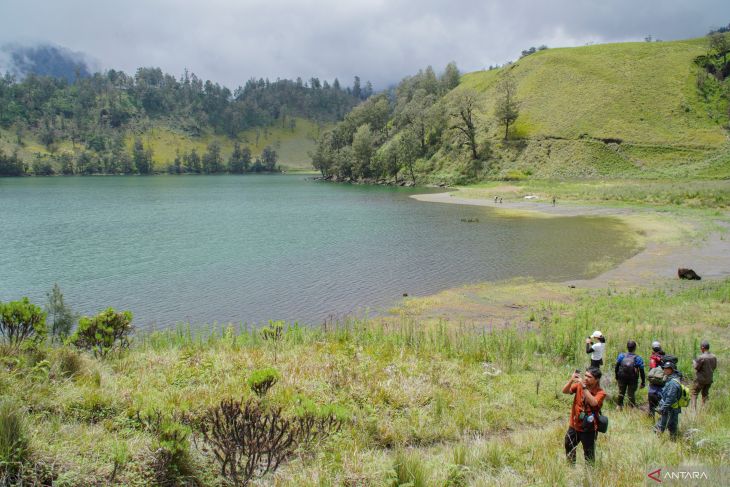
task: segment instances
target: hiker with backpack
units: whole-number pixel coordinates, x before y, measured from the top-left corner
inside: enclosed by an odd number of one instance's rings
[[[619,390],[617,401],[619,408],[623,408],[624,398],[628,390],[629,404],[632,408],[636,406],[636,401],[635,396],[638,385],[639,377],[641,378],[641,388],[645,388],[645,377],[644,364],[643,360],[640,356],[635,354],[636,348],[636,342],[630,339],[627,343],[627,353],[621,353],[618,355],[615,367],[615,376],[618,384]]]
[[[677,368],[676,363],[671,361],[665,361],[662,366],[665,376],[665,384],[662,390],[661,399],[657,407],[657,411],[662,415],[654,428],[659,435],[667,429],[669,429],[671,439],[675,440],[678,436],[678,425],[681,408],[689,406],[689,392],[687,388],[681,384]]]
[[[692,403],[694,408],[696,408],[697,398],[700,393],[702,394],[702,405],[706,403],[713,380],[714,371],[717,366],[717,358],[709,351],[710,345],[707,340],[703,340],[700,346],[702,353],[693,362],[695,373],[695,379],[692,390]]]
[[[576,451],[579,444],[583,445],[584,456],[586,463],[593,464],[595,457],[595,443],[598,433],[600,412],[606,393],[600,386],[601,371],[597,368],[592,367],[587,369],[582,380],[580,376],[580,372],[576,370],[562,389],[563,394],[573,394],[574,396],[568,430],[565,436],[564,443],[567,458],[571,464],[575,465],[576,459]]]
[[[590,366],[598,368],[603,364],[603,357],[605,349],[605,338],[600,331],[596,330],[589,338],[586,338],[586,353],[590,355]]]
[[[661,367],[665,353],[662,349],[659,341],[652,342],[652,353],[649,360],[649,371],[647,375],[647,379],[649,383],[648,392],[649,415],[653,416],[657,406],[661,398],[661,392],[664,385],[665,376]]]

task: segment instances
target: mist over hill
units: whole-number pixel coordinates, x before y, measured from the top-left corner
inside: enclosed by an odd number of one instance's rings
[[[5,44],[0,49],[0,74],[9,73],[19,79],[23,79],[30,74],[64,79],[70,83],[79,78],[89,77],[96,68],[95,63],[89,60],[88,56],[82,53],[72,51],[64,47],[50,44],[25,45],[15,44]]]

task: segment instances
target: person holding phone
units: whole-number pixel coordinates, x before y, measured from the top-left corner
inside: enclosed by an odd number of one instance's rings
[[[590,355],[590,366],[593,367],[600,368],[603,364],[603,359],[605,348],[605,338],[600,331],[596,330],[589,338],[586,338],[586,353]]]
[[[583,445],[584,457],[587,463],[592,464],[595,459],[595,442],[598,432],[598,418],[606,393],[600,386],[601,372],[597,367],[587,369],[582,379],[579,370],[575,371],[562,389],[563,394],[574,394],[569,423],[569,427],[564,440],[566,455],[570,463],[574,465],[576,461],[576,451],[579,444]]]

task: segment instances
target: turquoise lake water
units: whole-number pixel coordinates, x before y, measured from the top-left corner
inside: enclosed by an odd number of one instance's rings
[[[329,184],[310,181],[299,175],[2,178],[0,181],[0,300],[5,301],[27,296],[40,305],[55,282],[59,283],[68,304],[83,314],[95,313],[109,306],[133,311],[135,325],[141,328],[187,322],[195,324],[219,322],[261,323],[273,318],[319,325],[325,318],[385,309],[401,299],[402,294],[425,295],[464,284],[523,276],[552,280],[588,277],[597,262],[619,262],[635,252],[625,226],[614,219],[590,217],[548,218],[505,217],[488,208],[419,202],[407,197],[425,190]],[[460,221],[479,218],[478,224]]]

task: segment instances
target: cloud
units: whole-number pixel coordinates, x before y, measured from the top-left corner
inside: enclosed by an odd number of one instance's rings
[[[522,49],[543,44],[553,47],[598,42],[638,40],[649,34],[665,40],[702,36],[710,28],[730,22],[730,3],[725,0],[641,0],[618,0],[598,2],[591,0],[560,0],[540,3],[529,0],[404,0],[357,2],[326,0],[210,0],[203,2],[168,0],[127,0],[121,3],[99,0],[29,0],[0,3],[0,43],[48,41],[90,54],[106,67],[133,72],[138,66],[158,66],[176,75],[186,69],[234,88],[252,77],[319,77],[327,80],[336,77],[347,84],[356,74],[382,88],[430,64],[439,69],[453,59],[466,72],[517,58]]]

